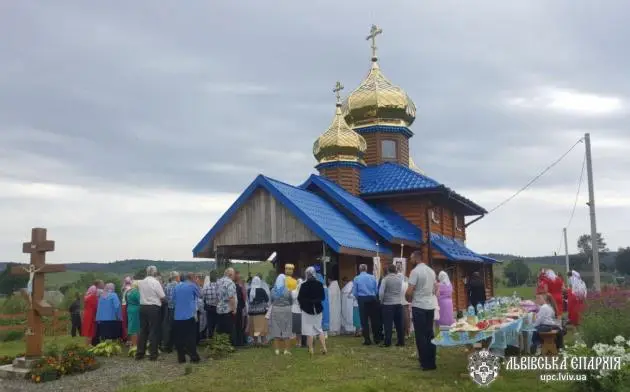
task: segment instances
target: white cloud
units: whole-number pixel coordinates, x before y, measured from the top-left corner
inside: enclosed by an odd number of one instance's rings
[[[0,260],[24,260],[21,250],[21,243],[28,238],[30,227],[46,227],[49,231],[49,237],[57,242],[56,251],[49,255],[51,261],[108,261],[129,258],[176,259],[191,259],[191,249],[236,199],[236,194],[224,193],[196,194],[163,189],[144,189],[117,187],[111,186],[108,190],[46,183],[23,183],[1,179],[0,212],[3,223],[0,227]]]
[[[626,105],[623,99],[619,97],[603,95],[553,87],[540,88],[529,94],[512,97],[507,100],[508,105],[528,109],[537,109],[548,110],[556,112],[584,116],[607,116],[620,113],[626,110]]]

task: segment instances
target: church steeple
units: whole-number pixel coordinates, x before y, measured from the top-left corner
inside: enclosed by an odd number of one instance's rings
[[[371,42],[372,53],[370,70],[367,76],[353,92],[347,97],[342,106],[342,113],[347,123],[357,132],[365,137],[368,147],[365,159],[368,165],[378,164],[389,161],[393,161],[405,166],[409,165],[409,147],[408,139],[414,135],[409,128],[416,118],[416,107],[412,100],[402,88],[393,84],[383,73],[379,65],[377,53],[376,37],[384,31],[376,25],[372,25],[370,33],[365,39]]]
[[[313,154],[318,162],[317,168],[322,176],[327,177],[355,195],[359,193],[359,169],[365,166],[363,157],[367,147],[365,139],[356,132],[352,130],[343,117],[341,109],[341,98],[340,93],[343,88],[341,83],[337,82],[333,91],[336,95],[336,108],[333,120],[329,127],[315,142],[313,146]]]

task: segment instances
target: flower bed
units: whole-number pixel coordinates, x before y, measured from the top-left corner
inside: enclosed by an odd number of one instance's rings
[[[614,340],[618,335],[630,337],[630,291],[616,288],[605,288],[599,293],[590,293],[586,301],[586,305],[579,330],[584,342],[590,347],[598,343],[610,344],[614,344]]]
[[[65,347],[59,354],[52,356],[47,356],[36,362],[30,373],[30,379],[37,383],[45,382],[55,380],[62,376],[85,372],[96,369],[99,365],[94,355],[85,348],[73,344]]]
[[[578,370],[581,374],[585,373],[587,377],[586,382],[578,382],[572,385],[572,390],[579,392],[617,392],[626,391],[630,383],[630,338],[627,339],[622,336],[615,336],[613,344],[596,343],[590,347],[580,339],[575,345],[565,347],[563,354],[566,358],[579,357],[616,357],[620,358],[621,364],[621,368],[617,370],[604,369],[594,370]]]

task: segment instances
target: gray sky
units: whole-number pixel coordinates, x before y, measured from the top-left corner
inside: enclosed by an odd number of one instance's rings
[[[427,174],[490,209],[526,183],[588,131],[592,137],[599,228],[611,248],[630,245],[630,182],[627,173],[630,163],[630,58],[623,42],[630,34],[624,15],[630,14],[630,5],[623,1],[477,1],[470,5],[457,1],[314,1],[165,2],[165,7],[149,0],[97,2],[91,1],[5,1],[0,7],[0,113],[0,260],[27,260],[19,251],[32,226],[46,226],[57,245],[51,261],[108,261],[127,258],[189,259],[194,245],[258,173],[297,185],[313,172],[312,141],[328,127],[334,112],[334,81],[342,80],[348,94],[369,71],[370,48],[365,39],[373,22],[384,28],[378,42],[382,70],[392,81],[405,89],[419,108],[410,150],[415,161]],[[468,229],[468,244],[474,251],[540,255],[557,251],[574,202],[583,156],[581,145],[530,190]],[[578,235],[589,231],[585,181],[568,237],[572,252]]]

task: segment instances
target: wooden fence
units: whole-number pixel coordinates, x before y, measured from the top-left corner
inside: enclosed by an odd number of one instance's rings
[[[71,321],[69,312],[65,311],[56,311],[53,316],[47,317],[42,317],[44,324],[44,332],[45,336],[61,336],[70,334]],[[11,331],[19,331],[23,332],[27,329],[26,320],[26,312],[22,313],[10,314],[0,314],[0,333],[5,333]]]

